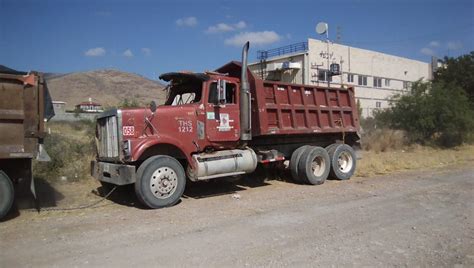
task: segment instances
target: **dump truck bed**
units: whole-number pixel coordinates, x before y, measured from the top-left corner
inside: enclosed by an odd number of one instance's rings
[[[252,91],[253,102],[252,105],[252,127],[254,136],[290,134],[333,133],[353,133],[358,131],[359,127],[359,121],[357,107],[354,96],[354,88],[332,88],[316,86],[298,85],[279,82],[261,80],[258,78],[254,80]]]
[[[29,73],[19,72],[12,70],[0,70],[0,159],[31,158],[35,157],[38,149],[38,139],[44,137],[44,129],[43,118],[52,118],[51,111],[52,107],[45,110],[45,105],[51,102],[43,77],[37,73]]]

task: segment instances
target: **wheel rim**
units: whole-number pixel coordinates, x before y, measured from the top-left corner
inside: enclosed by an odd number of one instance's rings
[[[323,175],[324,172],[326,167],[326,163],[323,158],[324,157],[318,156],[314,158],[311,164],[311,168],[314,175],[318,177]]]
[[[150,184],[150,190],[154,196],[160,199],[165,199],[172,195],[176,190],[178,182],[177,174],[172,168],[168,167],[162,167],[154,171],[151,177]]]
[[[338,167],[341,172],[346,173],[347,173],[352,169],[353,165],[353,159],[351,154],[347,152],[343,152],[339,155],[338,160]]]

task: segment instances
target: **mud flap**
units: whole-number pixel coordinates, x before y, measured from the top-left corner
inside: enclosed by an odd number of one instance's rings
[[[40,162],[47,162],[51,161],[51,159],[44,147],[44,146],[41,139],[38,145],[38,153],[36,157],[36,160]],[[30,175],[31,179],[30,190],[34,198],[35,206],[38,212],[40,212],[40,203],[39,199],[36,194],[33,172],[32,171]],[[29,170],[33,170],[32,164],[31,163],[31,169]]]
[[[33,196],[34,200],[34,204],[36,209],[39,214],[40,211],[40,203],[36,193],[35,182],[34,184],[33,168],[33,164],[31,160],[30,162],[30,174],[28,175],[30,179],[30,191]],[[40,144],[40,151],[38,152],[41,152],[42,144]],[[46,155],[49,159],[49,154],[48,156],[45,150],[43,150],[46,154]],[[37,160],[40,161],[42,160]],[[39,157],[39,154],[38,155]]]
[[[52,160],[44,148],[43,144],[41,143],[39,144],[38,153],[36,159],[37,161],[44,162],[48,162]]]

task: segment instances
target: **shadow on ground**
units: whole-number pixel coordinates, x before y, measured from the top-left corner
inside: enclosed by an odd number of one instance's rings
[[[58,202],[63,199],[64,199],[64,195],[58,191],[47,181],[41,178],[35,178],[34,184],[37,198],[36,200],[31,192],[30,187],[30,180],[21,180],[15,184],[15,197],[13,205],[9,213],[1,220],[4,221],[13,219],[21,215],[21,210],[25,210],[29,209],[38,210],[38,208],[43,208],[56,207]]]
[[[289,178],[291,178],[287,171],[275,167],[266,169],[258,168],[256,172],[249,175],[220,178],[214,180],[193,182],[187,179],[187,183],[183,198],[200,199],[216,196],[233,194],[240,191],[244,191],[250,188],[263,187],[271,184],[266,181],[273,180],[278,180],[293,183]],[[121,205],[143,209],[148,209],[136,198],[134,187],[133,185],[129,185],[125,186],[120,186],[107,198],[113,202]],[[106,185],[96,188],[96,194],[100,196],[105,197],[114,186]]]

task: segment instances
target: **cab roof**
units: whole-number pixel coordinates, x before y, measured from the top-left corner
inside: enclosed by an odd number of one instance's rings
[[[176,83],[191,82],[195,81],[194,82],[198,81],[201,82],[206,81],[210,79],[210,76],[204,73],[181,72],[168,72],[170,73],[165,73],[159,76],[159,79],[163,80],[167,82],[172,81]]]

